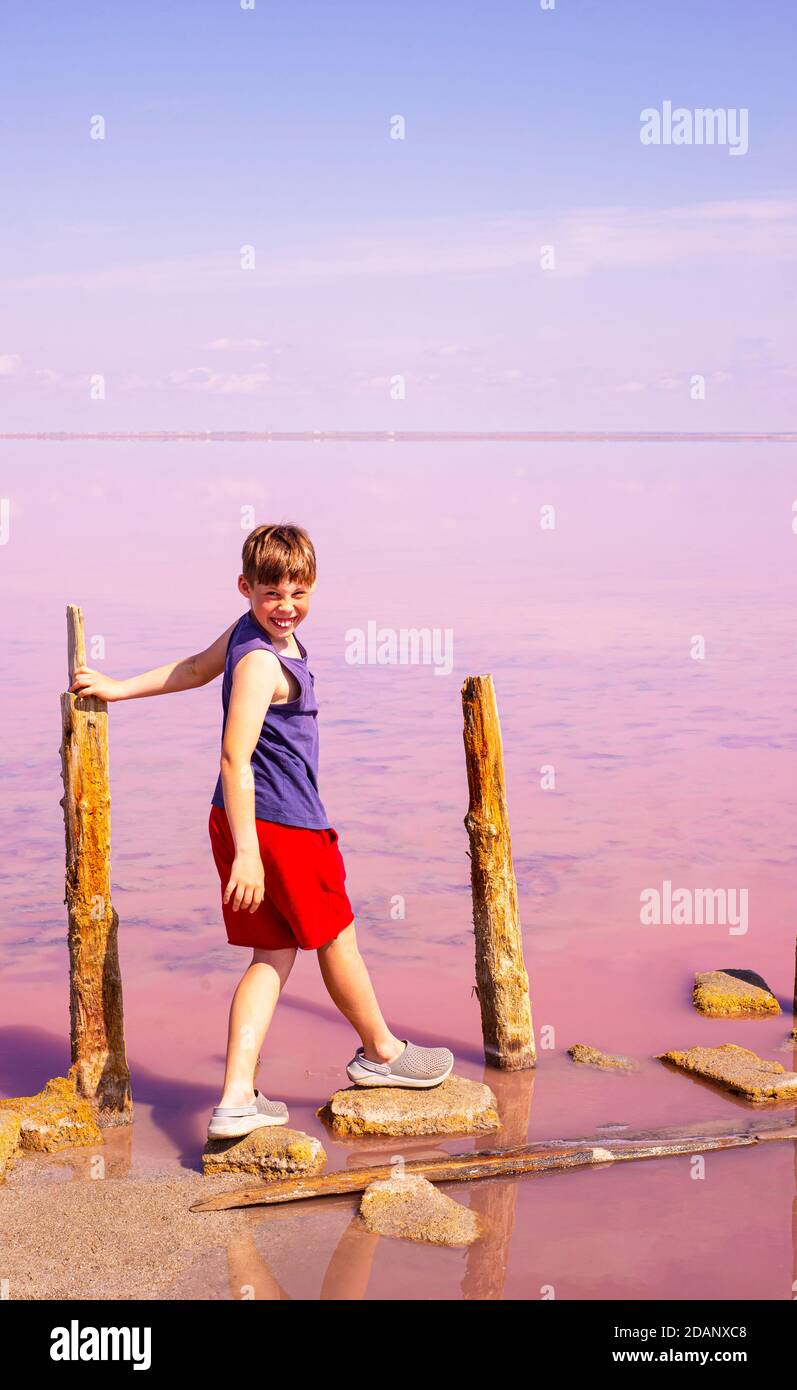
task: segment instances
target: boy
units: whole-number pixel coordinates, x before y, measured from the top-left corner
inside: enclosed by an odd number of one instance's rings
[[[450,1073],[455,1059],[448,1048],[425,1048],[395,1037],[385,1022],[357,944],[337,832],[331,826],[318,792],[318,708],[306,650],[294,634],[308,613],[316,581],[316,556],[308,534],[299,527],[283,524],[258,526],[244,542],[238,590],[248,601],[248,610],[203,652],[120,682],[86,666],[76,670],[71,691],[111,702],[197,688],[224,673],[221,767],[211,804],[209,835],[222,890],[222,912],[229,943],[253,949],[252,959],[235,992],[230,1011],[224,1088],[208,1127],[208,1138],[240,1137],[264,1125],[288,1123],[286,1104],[266,1099],[254,1085],[260,1049],[298,949],[316,951],[324,982],[332,1000],[362,1039],[345,1071],[355,1085],[427,1088],[439,1085]]]

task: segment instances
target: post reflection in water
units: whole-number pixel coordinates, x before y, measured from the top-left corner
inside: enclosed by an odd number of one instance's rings
[[[366,1298],[380,1240],[394,1241],[367,1231],[358,1213],[360,1194],[312,1199],[248,1213],[253,1229],[246,1237],[236,1238],[228,1247],[230,1297],[279,1300],[301,1296],[286,1290],[269,1266],[267,1252],[273,1246],[283,1268],[304,1268],[308,1250],[323,1248],[319,1228],[339,1219],[341,1207],[352,1214],[336,1241],[321,1278],[320,1296],[322,1300],[354,1301]],[[346,1167],[395,1165],[397,1160],[428,1160],[448,1153],[487,1148],[511,1148],[527,1141],[536,1070],[509,1073],[486,1067],[481,1079],[495,1094],[502,1123],[500,1130],[476,1136],[446,1136],[446,1143],[436,1143],[429,1137],[366,1138],[349,1141],[353,1152],[347,1156]],[[462,1297],[469,1300],[499,1300],[503,1298],[520,1179],[495,1178],[440,1186],[452,1199],[470,1207],[479,1215],[483,1235],[465,1251],[465,1269],[460,1284]]]

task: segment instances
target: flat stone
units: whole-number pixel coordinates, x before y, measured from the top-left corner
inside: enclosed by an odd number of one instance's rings
[[[640,1067],[636,1060],[617,1054],[608,1054],[589,1045],[578,1043],[568,1049],[568,1053],[576,1062],[603,1068],[608,1068],[626,1070],[636,1070]]]
[[[457,1202],[441,1192],[422,1175],[405,1174],[370,1183],[363,1192],[359,1210],[364,1224],[370,1232],[391,1237],[450,1246],[469,1246],[481,1236],[481,1224],[477,1213]]]
[[[700,1076],[753,1102],[760,1103],[797,1099],[797,1072],[787,1072],[781,1063],[760,1057],[750,1050],[731,1044],[726,1044],[716,1047],[694,1047],[684,1051],[673,1050],[660,1055],[660,1060],[671,1062],[683,1070]]]
[[[0,1100],[0,1112],[9,1111],[18,1114],[20,1119],[19,1145],[24,1151],[55,1152],[65,1148],[103,1144],[103,1137],[90,1102],[77,1094],[73,1081],[65,1077],[57,1077],[48,1081],[40,1093],[33,1096]]]
[[[20,1141],[21,1119],[20,1115],[15,1111],[7,1110],[0,1114],[0,1180],[4,1177],[5,1173],[14,1165],[15,1158],[21,1147]]]
[[[239,1139],[224,1139],[208,1140],[202,1155],[204,1177],[223,1173],[243,1173],[254,1174],[268,1181],[294,1176],[316,1174],[324,1170],[328,1156],[318,1139],[299,1131],[282,1126],[264,1126]]]
[[[728,1018],[735,1017],[777,1015],[781,1013],[780,1005],[763,978],[750,971],[734,971],[716,970],[696,974],[693,992],[693,1002],[696,1009],[703,1015]]]
[[[346,1088],[335,1092],[327,1103],[316,1112],[336,1135],[417,1135],[454,1133],[465,1134],[497,1130],[500,1125],[496,1099],[488,1086],[453,1074],[434,1088],[420,1089],[387,1086]]]

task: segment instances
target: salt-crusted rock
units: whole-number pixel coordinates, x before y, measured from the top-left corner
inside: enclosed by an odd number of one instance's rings
[[[8,1110],[0,1113],[0,1179],[2,1179],[9,1168],[13,1166],[15,1158],[21,1147],[20,1142],[21,1116],[15,1111]]]
[[[327,1103],[317,1111],[318,1116],[327,1123],[335,1135],[386,1135],[465,1134],[496,1130],[500,1125],[496,1099],[488,1086],[453,1074],[437,1086],[427,1089],[414,1089],[403,1087],[352,1087],[336,1091]]]
[[[103,1144],[104,1140],[96,1121],[94,1111],[89,1101],[78,1095],[73,1082],[67,1077],[57,1077],[48,1081],[40,1093],[34,1096],[0,1100],[0,1111],[16,1112],[20,1118],[20,1145],[23,1150],[52,1152],[71,1147]]]
[[[660,1060],[671,1062],[683,1070],[700,1076],[757,1103],[791,1100],[797,1100],[797,1072],[787,1072],[781,1063],[760,1057],[750,1050],[731,1044],[726,1044],[716,1047],[694,1047],[684,1051],[673,1050],[660,1055]]]
[[[636,1060],[617,1054],[608,1054],[589,1045],[578,1043],[568,1049],[569,1054],[576,1062],[603,1068],[608,1068],[626,1070],[638,1070],[639,1064]]]
[[[202,1155],[204,1177],[229,1172],[254,1174],[268,1181],[290,1177],[320,1173],[325,1168],[327,1156],[322,1144],[318,1139],[299,1131],[282,1126],[264,1126],[239,1139],[224,1139],[208,1140]]]
[[[721,970],[697,973],[693,993],[693,1002],[696,1009],[704,1015],[725,1018],[754,1015],[779,1015],[781,1010],[777,1000],[762,978],[749,971],[732,972]]]
[[[450,1246],[467,1246],[477,1240],[482,1232],[477,1213],[462,1205],[441,1192],[423,1176],[407,1174],[371,1183],[363,1192],[360,1204],[360,1214],[368,1230],[382,1235]]]

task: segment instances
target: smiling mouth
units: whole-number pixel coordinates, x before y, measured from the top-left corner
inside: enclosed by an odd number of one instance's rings
[[[275,626],[284,630],[292,626],[295,621],[295,617],[287,620],[282,620],[272,616],[271,620]]]

